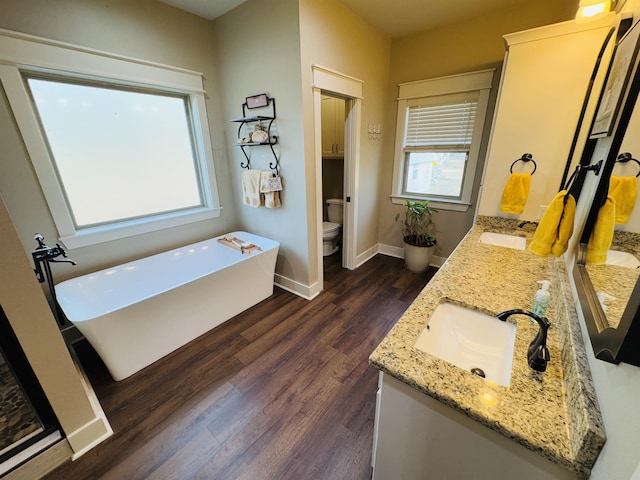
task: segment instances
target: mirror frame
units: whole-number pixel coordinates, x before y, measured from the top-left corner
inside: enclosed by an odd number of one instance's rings
[[[640,277],[637,281],[617,327],[611,327],[600,303],[586,267],[586,258],[587,246],[595,225],[598,213],[607,197],[609,186],[609,180],[640,92],[640,80],[639,57],[640,41],[636,38],[629,66],[623,65],[628,70],[626,80],[619,99],[609,99],[616,101],[621,105],[613,123],[611,142],[596,190],[579,243],[573,275],[579,300],[591,342],[596,358],[612,363],[624,362],[640,367],[640,300]],[[614,53],[596,111],[599,111],[604,96],[611,81],[611,73],[619,47],[625,39],[636,37],[640,28],[640,21],[636,21],[619,43]],[[588,141],[581,162],[581,166],[590,165],[597,140],[601,138],[609,138],[601,135],[592,135]]]

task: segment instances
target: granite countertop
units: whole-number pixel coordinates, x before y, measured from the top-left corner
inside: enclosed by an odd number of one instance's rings
[[[640,269],[605,264],[599,265],[586,264],[586,268],[592,284],[596,292],[603,292],[612,296],[605,300],[607,322],[610,327],[618,328],[628,302],[640,276]],[[611,249],[631,254],[640,259],[640,234],[631,232],[617,231],[614,235]]]
[[[578,476],[587,476],[605,441],[604,427],[593,385],[566,269],[562,259],[537,257],[530,252],[480,243],[479,236],[485,231],[524,236],[530,242],[535,226],[518,229],[516,220],[493,217],[479,217],[478,221],[370,357],[371,364],[421,392],[463,413],[501,434],[557,463]],[[514,308],[528,310],[539,286],[536,282],[545,279],[551,280],[551,302],[546,315],[553,326],[549,329],[548,340],[551,360],[545,373],[537,373],[528,366],[526,356],[528,346],[538,331],[538,324],[521,315],[513,316],[508,320],[517,322],[516,337],[510,386],[506,387],[487,381],[413,347],[436,306],[445,300],[492,315]],[[488,390],[492,401],[486,401]]]

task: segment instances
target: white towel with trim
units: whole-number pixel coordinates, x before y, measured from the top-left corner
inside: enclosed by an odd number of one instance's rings
[[[273,175],[269,170],[261,172],[260,190],[264,198],[264,206],[268,208],[277,208],[281,206],[279,191],[273,189],[272,183],[274,178],[280,179],[280,177],[273,177]],[[281,184],[279,189],[281,190]]]
[[[257,170],[250,170],[243,171],[242,177],[243,199],[243,204],[253,207],[258,208],[262,206],[262,201],[260,191],[260,185],[261,171]]]

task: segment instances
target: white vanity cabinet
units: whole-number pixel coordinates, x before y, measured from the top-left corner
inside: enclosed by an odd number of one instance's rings
[[[379,393],[376,410],[372,464],[374,468],[373,480],[473,479],[516,479],[520,480],[571,479],[576,478],[567,470],[473,420],[467,416],[421,393],[387,374],[380,372]]]
[[[583,24],[570,21],[505,35],[506,52],[483,177],[479,215],[505,216],[500,210],[501,196],[513,162],[525,153],[531,153],[537,165],[522,218],[528,220],[540,219],[542,210],[558,192],[592,74],[605,38],[618,19],[613,13],[601,19]],[[578,160],[587,137],[596,103],[607,68],[615,39],[614,34],[602,58],[600,72],[593,85],[591,100],[585,115],[573,160],[574,165]],[[513,168],[514,173],[524,173],[533,171],[532,162],[518,162]]]
[[[345,118],[345,100],[338,98],[323,95],[321,101],[322,148],[322,158],[344,158]]]

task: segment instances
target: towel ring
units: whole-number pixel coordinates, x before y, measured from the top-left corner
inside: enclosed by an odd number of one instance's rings
[[[528,153],[524,153],[522,157],[514,161],[511,165],[510,169],[510,173],[513,173],[513,167],[517,162],[521,161],[525,163],[530,162],[534,163],[533,164],[533,170],[531,173],[532,176],[534,174],[537,168],[537,164],[536,163],[533,159],[532,154]]]
[[[632,157],[632,153],[626,152],[619,155],[618,156],[616,160],[616,163],[626,163],[630,161],[632,161],[639,165],[637,166],[640,168],[640,161]],[[640,175],[640,170],[639,170],[635,177],[639,177]]]

